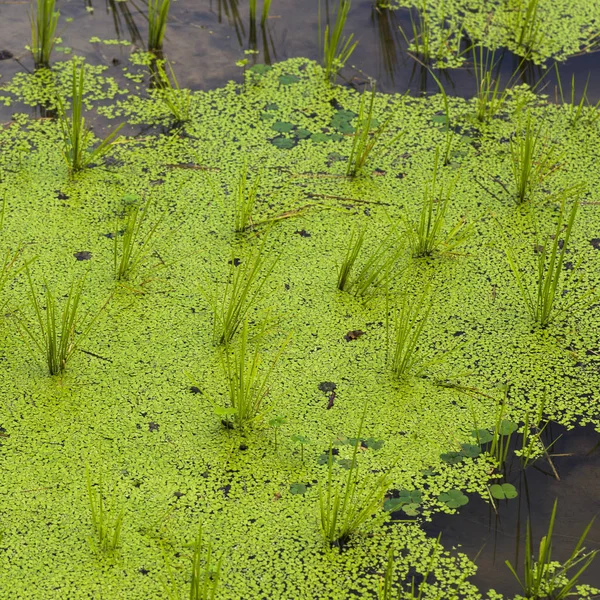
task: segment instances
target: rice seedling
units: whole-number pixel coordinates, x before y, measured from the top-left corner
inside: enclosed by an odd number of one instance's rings
[[[252,215],[256,202],[259,188],[261,183],[261,174],[257,174],[252,182],[248,182],[248,168],[247,161],[245,161],[240,171],[236,187],[234,193],[234,231],[237,233],[242,233],[253,227]]]
[[[590,78],[589,73],[584,86],[579,101],[576,101],[576,93],[575,76],[572,74],[570,97],[565,98],[563,87],[557,63],[555,63],[555,69],[557,80],[557,86],[560,97],[560,101],[566,112],[571,126],[575,127],[584,122],[589,126],[595,124],[600,118],[600,99],[596,104],[592,105],[589,101],[587,94]]]
[[[115,225],[113,250],[114,268],[117,281],[131,280],[137,272],[140,266],[151,251],[151,242],[163,220],[162,216],[158,218],[154,224],[146,228],[146,222],[151,206],[151,200],[150,196],[144,203],[140,203],[138,197],[130,196],[124,199],[127,205],[127,212],[124,229],[121,236],[118,216]],[[146,233],[142,233],[143,229],[147,229]]]
[[[148,0],[148,50],[159,55],[162,51],[164,38],[165,37],[168,15],[170,8],[171,0]]]
[[[272,0],[263,0],[263,3],[261,17],[261,27],[264,28],[268,19]],[[249,0],[250,21],[255,23],[257,19],[257,0]]]
[[[93,544],[90,537],[90,543],[92,547],[96,546],[99,551],[109,553],[116,551],[120,544],[121,535],[124,516],[124,507],[117,514],[116,510],[114,493],[110,506],[107,506],[104,496],[102,477],[99,480],[98,491],[94,490],[88,466],[86,466],[86,483],[92,523],[97,537],[96,544]]]
[[[299,434],[295,434],[291,436],[291,440],[296,443],[300,445],[301,453],[301,462],[304,463],[304,446],[309,443],[310,440],[304,436],[303,436]]]
[[[500,88],[499,60],[495,60],[495,51],[490,50],[480,43],[477,47],[472,49],[473,63],[473,70],[476,82],[476,118],[481,122],[487,122],[499,112],[503,108],[510,90],[511,77],[504,89]],[[494,76],[494,69],[498,70]]]
[[[514,250],[507,244],[506,254],[508,262],[517,283],[519,294],[532,320],[541,328],[546,328],[558,317],[584,307],[591,301],[593,290],[577,293],[581,283],[580,260],[567,272],[565,268],[566,258],[580,200],[575,200],[568,211],[566,207],[568,193],[564,191],[554,235],[548,236],[544,242],[536,240],[535,286],[530,285]]]
[[[260,346],[267,332],[268,321],[266,317],[254,337],[255,348],[252,352],[249,347],[249,327],[247,319],[243,324],[238,345],[234,346],[227,344],[222,355],[222,362],[228,385],[228,405],[226,409],[231,411],[235,428],[242,430],[261,418],[268,407],[265,407],[264,402],[269,390],[268,386],[271,376],[289,340],[288,336],[267,368],[263,369],[263,356],[260,350]],[[278,427],[284,423],[276,419],[273,427]]]
[[[169,73],[168,75],[163,65],[157,61],[156,70],[156,79],[158,83],[158,95],[172,116],[176,125],[181,125],[190,120],[191,97],[191,93],[189,89],[181,89],[171,64],[167,62]]]
[[[344,36],[343,34],[351,4],[351,0],[339,0],[333,29],[327,23],[323,38],[323,67],[326,80],[333,82],[339,72],[345,65],[354,51],[358,43],[353,41],[355,35]],[[321,39],[321,4],[319,1],[319,36]]]
[[[515,137],[510,142],[510,149],[515,199],[518,204],[522,204],[533,199],[535,194],[543,182],[556,172],[560,167],[560,162],[564,156],[564,152],[560,154],[556,151],[554,146],[546,137],[543,130],[543,122],[536,126],[529,114],[525,126],[518,130]]]
[[[339,268],[337,286],[340,291],[349,291],[351,280],[351,274],[356,261],[364,243],[365,229],[361,229],[359,230],[353,229],[350,237],[346,253]]]
[[[412,254],[414,258],[430,256],[437,251],[450,252],[465,241],[472,231],[472,224],[468,224],[465,218],[461,217],[455,225],[447,232],[444,227],[451,196],[454,190],[457,178],[444,188],[444,183],[439,183],[439,148],[436,148],[432,176],[429,182],[423,186],[423,200],[418,221],[414,220],[408,222],[408,235]]]
[[[118,132],[125,124],[121,124],[94,148],[90,149],[92,138],[92,131],[87,128],[83,114],[83,99],[85,79],[85,69],[83,64],[79,68],[74,60],[72,78],[72,106],[71,117],[67,117],[66,108],[61,98],[57,97],[59,117],[63,140],[63,154],[71,175],[83,170],[94,161],[99,159],[107,153],[116,140]]]
[[[508,23],[508,27],[519,50],[526,60],[531,60],[539,50],[545,39],[545,33],[542,28],[542,23],[539,17],[538,11],[539,7],[539,0],[509,0]]]
[[[259,300],[264,286],[269,276],[277,263],[277,257],[268,263],[264,251],[265,237],[262,243],[244,259],[239,264],[239,259],[232,255],[227,281],[220,296],[217,291],[211,296],[207,296],[212,307],[214,319],[213,324],[213,338],[216,344],[228,343],[239,329],[253,305]]]
[[[277,416],[269,420],[269,425],[274,431],[275,452],[277,452],[278,446],[278,431],[281,427],[281,426],[285,424],[287,420],[283,417]]]
[[[393,354],[391,364],[391,369],[395,377],[400,380],[406,379],[409,375],[418,376],[431,364],[436,361],[426,360],[419,345],[422,334],[428,321],[432,306],[429,289],[425,289],[413,299],[405,293],[400,308],[395,313],[394,323],[395,333]]]
[[[594,522],[594,519],[587,525],[570,555],[564,562],[560,563],[552,559],[552,553],[553,547],[552,540],[556,518],[557,506],[557,500],[555,500],[549,523],[547,532],[540,541],[537,558],[533,552],[531,524],[528,518],[527,523],[525,545],[525,553],[522,579],[518,576],[516,568],[507,559],[505,563],[520,585],[526,598],[551,598],[555,600],[561,600],[578,594],[572,591],[576,587],[581,576],[589,567],[600,550],[585,551],[584,543]]]
[[[508,456],[512,434],[516,432],[518,425],[512,421],[505,418],[507,413],[507,406],[508,388],[506,388],[504,396],[497,406],[494,422],[494,427],[491,436],[490,445],[488,449],[488,454],[494,458],[499,468],[503,468]]]
[[[356,123],[356,129],[353,138],[353,145],[348,160],[346,175],[350,177],[355,177],[363,170],[369,158],[373,158],[380,155],[384,151],[390,148],[405,132],[402,132],[396,136],[385,145],[379,144],[377,152],[372,152],[387,129],[391,116],[374,131],[372,131],[376,121],[373,115],[376,92],[375,85],[372,84],[370,94],[365,90],[361,96],[358,115]]]
[[[103,308],[90,318],[88,313],[84,318],[80,314],[80,307],[85,277],[81,278],[79,282],[72,281],[61,313],[56,298],[45,281],[45,307],[39,302],[28,266],[25,266],[29,285],[29,300],[35,315],[36,327],[27,325],[24,318],[19,319],[19,325],[36,348],[45,358],[46,365],[51,376],[62,374],[73,355],[90,331]]]
[[[36,0],[35,8],[35,12],[30,13],[31,33],[31,51],[33,56],[35,68],[49,68],[51,55],[53,49],[56,41],[56,30],[60,13],[56,10],[56,0]],[[33,0],[32,1],[32,11],[33,9]]]
[[[345,482],[334,483],[333,478],[333,460],[332,447],[330,446],[328,461],[328,472],[326,486],[319,485],[319,510],[321,531],[327,543],[332,547],[337,547],[341,551],[350,538],[364,528],[382,505],[389,483],[388,474],[383,474],[375,479],[365,478],[359,478],[357,455],[367,407],[365,403],[354,446],[352,457]]]
[[[391,547],[388,554],[388,559],[383,579],[379,581],[378,594],[378,600],[398,600],[406,598],[409,600],[422,600],[425,596],[425,586],[422,585],[427,581],[428,576],[432,573],[438,553],[441,549],[440,538],[441,540],[441,532],[440,532],[431,551],[431,555],[425,571],[423,575],[422,583],[417,585],[414,576],[411,579],[410,589],[405,592],[400,589],[394,589],[395,578],[394,559],[394,551]],[[434,598],[434,600],[441,600],[442,596],[441,590]]]
[[[186,596],[191,600],[216,600],[221,575],[222,561],[222,554],[217,560],[211,542],[204,544],[202,526],[200,526],[198,535],[195,541],[192,559],[192,568],[189,592]],[[163,546],[162,550],[169,579],[167,584],[163,583],[164,590],[167,595],[168,600],[181,600],[181,595],[170,563]]]

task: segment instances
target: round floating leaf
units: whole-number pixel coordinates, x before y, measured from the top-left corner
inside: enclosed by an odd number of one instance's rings
[[[295,140],[281,136],[276,137],[270,140],[272,144],[281,149],[290,149],[294,147],[297,143]]]
[[[516,498],[518,495],[516,488],[512,484],[506,483],[501,484],[494,484],[490,486],[490,492],[493,497],[500,500]]]
[[[517,424],[509,420],[503,420],[500,426],[499,431],[501,435],[509,435],[515,432],[518,428]]]
[[[294,125],[290,123],[286,122],[276,121],[271,127],[271,129],[281,132],[291,132],[294,127]]]
[[[295,131],[296,138],[303,139],[309,138],[312,134],[310,131],[302,128],[300,128]]]
[[[288,85],[296,83],[300,81],[300,79],[298,76],[291,74],[284,74],[279,77],[279,82],[284,85]]]
[[[215,408],[214,406],[213,412],[219,417],[225,417],[234,416],[237,412],[235,408],[230,408],[220,407],[216,406]]]
[[[389,512],[393,512],[399,509],[403,504],[403,503],[400,498],[389,498],[384,501],[384,505],[383,506],[385,511]]]
[[[373,438],[368,438],[366,441],[367,447],[370,449],[377,450],[381,449],[384,444],[384,440],[376,440]]]
[[[251,67],[247,70],[261,75],[262,75],[266,73],[272,69],[273,68],[269,65],[263,64],[256,64]]]
[[[336,134],[314,133],[310,138],[311,141],[315,143],[320,143],[330,141],[338,141],[342,139],[342,135]]]
[[[480,455],[481,449],[479,445],[467,444],[461,444],[461,450],[460,454],[465,457],[474,458]]]
[[[264,122],[265,121],[271,120],[275,118],[275,115],[271,113],[265,112],[261,114],[261,118]]]
[[[480,444],[484,444],[489,442],[493,440],[493,435],[486,429],[478,429],[472,431],[471,434],[477,441]]]
[[[301,495],[305,493],[307,488],[305,484],[301,483],[292,483],[290,486],[289,490],[291,494],[297,495]]]
[[[291,437],[291,440],[297,443],[302,444],[307,444],[309,441],[309,439],[301,435],[297,434],[293,434]]]
[[[449,464],[456,464],[462,461],[464,457],[460,452],[450,452],[446,453],[440,454],[440,458],[445,462]]]
[[[342,467],[346,469],[350,469],[352,465],[352,461],[351,459],[343,458],[344,459],[339,459],[338,462],[340,465]]]
[[[285,417],[277,416],[270,420],[269,423],[270,426],[276,428],[280,427],[287,422]]]
[[[420,504],[422,500],[422,495],[421,491],[417,490],[400,490],[399,495],[399,499],[404,503],[409,504],[413,503]]]
[[[454,489],[442,493],[438,496],[438,500],[446,504],[450,508],[458,508],[468,503],[468,497],[458,490]]]
[[[416,503],[411,503],[403,506],[402,505],[402,510],[406,515],[411,516],[417,516],[419,513],[418,508],[419,510],[420,504]]]

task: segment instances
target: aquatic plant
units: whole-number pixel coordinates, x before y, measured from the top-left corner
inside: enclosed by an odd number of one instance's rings
[[[235,428],[242,429],[251,424],[262,416],[265,410],[264,401],[269,391],[268,386],[272,374],[289,340],[289,336],[284,342],[267,368],[262,369],[263,359],[260,347],[267,332],[268,318],[265,318],[257,331],[253,334],[254,352],[249,349],[249,327],[247,319],[243,324],[238,345],[226,344],[222,357],[223,369],[226,375],[228,387],[228,405],[225,409],[232,415]],[[274,427],[278,427],[283,423],[276,417]]]
[[[156,70],[156,79],[158,84],[157,93],[172,116],[176,125],[180,125],[185,123],[190,120],[191,97],[191,93],[189,89],[181,89],[172,66],[170,62],[166,62],[170,71],[167,75],[164,65],[157,61]]]
[[[252,227],[252,215],[257,198],[258,190],[261,183],[261,173],[257,174],[252,182],[248,182],[248,168],[247,161],[244,161],[243,165],[239,172],[237,184],[234,193],[234,231],[237,233],[242,233]]]
[[[264,285],[275,266],[277,259],[267,262],[264,250],[265,237],[263,242],[246,257],[242,260],[232,255],[227,281],[220,296],[217,290],[211,295],[207,295],[214,315],[213,328],[213,337],[216,344],[221,344],[229,342],[238,330],[252,306],[256,303],[260,297]]]
[[[343,33],[347,19],[351,4],[351,0],[339,0],[333,29],[327,23],[323,38],[323,64],[325,79],[333,82],[339,72],[344,66],[354,51],[358,43],[353,41],[355,35],[344,36]],[[321,37],[321,5],[319,1],[319,37]]]
[[[495,51],[486,48],[480,43],[477,47],[472,49],[473,63],[473,71],[476,82],[476,117],[482,123],[488,121],[498,113],[503,107],[510,92],[510,85],[512,78],[508,81],[506,86],[501,90],[500,85],[499,61],[495,60]],[[493,74],[496,68],[496,75]]]
[[[166,29],[171,0],[148,0],[148,51],[160,54],[162,50]]]
[[[494,425],[488,450],[488,454],[493,457],[499,468],[503,468],[508,456],[512,434],[516,432],[518,428],[517,424],[512,421],[505,418],[507,409],[508,388],[506,388],[505,393],[502,399],[496,406]]]
[[[278,446],[278,431],[287,421],[285,417],[277,416],[269,420],[269,425],[274,431],[275,452],[277,452]]]
[[[350,277],[355,264],[364,243],[364,239],[366,231],[363,227],[362,229],[353,229],[350,236],[346,253],[339,268],[338,273],[337,288],[342,291],[349,291],[351,282]]]
[[[389,483],[388,474],[383,474],[374,480],[367,478],[359,478],[358,473],[357,453],[361,442],[360,438],[367,409],[367,403],[365,403],[354,446],[353,452],[345,482],[334,483],[333,478],[333,459],[332,446],[330,446],[328,457],[328,472],[325,486],[319,484],[319,510],[321,531],[325,539],[331,547],[336,546],[341,550],[348,540],[367,524],[382,505]]]
[[[537,558],[533,553],[531,524],[528,518],[526,530],[525,551],[523,570],[523,580],[518,575],[516,569],[508,559],[504,562],[517,580],[527,598],[536,599],[551,598],[555,600],[562,600],[573,595],[572,590],[577,584],[580,577],[588,568],[600,550],[585,552],[583,545],[594,522],[594,518],[585,528],[570,556],[562,563],[552,560],[552,541],[557,509],[557,501],[555,499],[546,535],[540,541]],[[573,569],[577,569],[573,575],[569,574]]]
[[[79,282],[72,281],[61,313],[59,310],[58,303],[47,282],[45,282],[45,304],[44,308],[39,302],[29,269],[25,267],[29,285],[29,301],[34,311],[36,322],[36,327],[28,325],[22,316],[18,321],[21,328],[39,351],[45,358],[48,371],[51,376],[62,374],[66,368],[68,363],[79,346],[89,333],[102,309],[92,317],[87,316],[87,324],[85,324],[86,318],[80,316],[80,305],[85,278],[81,278]]]
[[[533,288],[526,279],[524,271],[514,250],[508,242],[506,252],[509,265],[516,280],[520,296],[531,318],[539,327],[544,328],[558,317],[583,307],[593,294],[593,289],[576,295],[580,282],[579,263],[571,266],[568,275],[565,268],[566,256],[580,201],[575,199],[567,213],[566,204],[569,195],[568,191],[563,193],[556,227],[553,235],[546,237],[545,241],[536,240],[535,248],[536,254],[535,283]]]
[[[159,217],[154,225],[150,226],[143,235],[142,230],[145,226],[151,205],[151,196],[143,203],[135,196],[127,196],[123,199],[126,204],[126,214],[125,227],[121,235],[118,217],[115,225],[113,251],[115,275],[118,281],[129,280],[136,274],[141,264],[151,251],[151,242],[164,217]]]
[[[57,96],[58,113],[63,139],[63,154],[71,175],[83,170],[94,161],[99,159],[106,154],[117,139],[118,131],[124,126],[124,122],[118,126],[95,148],[90,149],[92,138],[92,131],[87,128],[83,114],[83,99],[85,79],[85,68],[83,64],[79,67],[73,60],[72,87],[72,103],[71,118],[67,116],[66,108],[61,98]]]
[[[600,118],[600,100],[595,104],[590,104],[587,93],[590,77],[589,73],[584,86],[579,101],[576,101],[576,93],[575,74],[572,75],[570,97],[565,98],[563,87],[557,63],[555,63],[555,70],[557,81],[557,87],[562,105],[567,113],[569,121],[573,128],[584,122],[589,126],[594,125]],[[558,96],[556,100],[558,104]]]
[[[261,17],[261,27],[265,27],[269,14],[272,0],[263,0],[262,12]],[[256,22],[257,14],[257,0],[249,0],[250,22]]]
[[[106,505],[103,488],[102,477],[99,478],[98,491],[94,491],[89,469],[86,465],[86,484],[92,522],[97,538],[97,543],[95,544],[100,551],[110,553],[115,551],[119,547],[124,516],[124,507],[115,515],[115,502],[114,493],[110,507]],[[92,542],[90,537],[90,545],[95,546]]]
[[[291,440],[296,443],[300,445],[301,453],[301,462],[304,463],[304,446],[308,444],[310,440],[304,436],[303,436],[299,434],[294,434],[291,436]]]
[[[537,127],[529,113],[524,127],[518,129],[516,135],[510,142],[510,150],[515,198],[518,204],[532,200],[536,192],[543,182],[559,169],[564,153],[557,153],[554,145],[545,137],[542,121]]]
[[[439,148],[436,148],[431,179],[422,188],[423,200],[418,220],[408,221],[408,235],[412,254],[414,258],[430,256],[436,251],[442,249],[447,252],[452,250],[465,241],[472,231],[472,225],[467,223],[465,218],[461,218],[448,232],[444,231],[445,220],[451,197],[456,184],[456,177],[446,186],[439,182]]]
[[[346,175],[350,177],[354,177],[361,173],[369,158],[373,158],[379,155],[386,150],[402,136],[405,132],[402,132],[397,135],[385,145],[379,144],[377,152],[373,152],[375,147],[386,130],[391,117],[384,122],[374,131],[372,131],[375,121],[373,115],[376,93],[375,84],[372,84],[370,93],[365,90],[361,96],[359,111],[356,122],[356,129],[353,138],[353,143],[348,160]],[[369,98],[367,101],[367,94]]]
[[[545,33],[538,13],[539,5],[539,0],[509,0],[507,13],[508,19],[508,28],[519,50],[519,52],[525,59],[530,60],[537,53],[545,38]]]
[[[35,9],[35,13],[30,13],[31,33],[31,51],[33,56],[35,68],[49,68],[51,54],[56,42],[56,30],[60,14],[56,9],[56,0],[36,0]]]

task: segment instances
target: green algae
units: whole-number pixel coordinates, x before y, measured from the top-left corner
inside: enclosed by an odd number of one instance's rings
[[[522,106],[544,121],[567,156],[562,168],[535,200],[539,226],[551,232],[557,220],[556,192],[580,180],[587,184],[569,251],[588,275],[587,287],[598,287],[598,195],[600,175],[594,167],[600,147],[599,127],[571,128],[566,107],[555,107],[520,87],[508,98],[505,110],[485,125],[476,123],[474,102],[449,97],[451,124],[460,130],[460,143],[442,177],[456,180],[448,222],[470,215],[475,230],[458,252],[414,260],[407,251],[401,260],[404,277],[392,277],[390,296],[375,295],[368,304],[336,290],[336,272],[352,227],[371,223],[374,247],[385,238],[390,220],[402,230],[403,216],[418,211],[420,191],[430,178],[436,146],[446,143],[446,132],[435,121],[444,107],[443,98],[416,99],[379,95],[375,117],[389,123],[389,137],[405,134],[372,162],[363,178],[344,177],[360,98],[354,91],[327,86],[317,65],[300,58],[282,63],[245,83],[191,95],[191,121],[161,135],[151,128],[171,123],[165,107],[143,94],[125,93],[115,81],[91,70],[88,103],[100,114],[144,126],[145,133],[116,146],[109,160],[70,181],[59,150],[60,132],[57,122],[18,115],[0,129],[0,189],[7,200],[1,250],[23,246],[35,282],[47,277],[58,290],[87,272],[85,309],[113,298],[61,381],[47,378],[41,360],[29,354],[14,322],[17,306],[26,311],[27,283],[21,275],[6,287],[2,338],[0,482],[0,582],[0,597],[44,598],[53,597],[161,598],[166,571],[163,548],[182,593],[187,583],[197,526],[224,556],[220,598],[373,598],[391,546],[399,553],[396,574],[405,581],[414,570],[426,574],[435,542],[418,525],[437,511],[453,511],[474,495],[487,496],[494,460],[476,451],[473,432],[494,430],[496,411],[509,383],[506,418],[519,423],[545,399],[545,416],[568,426],[599,421],[596,396],[600,381],[597,341],[598,318],[593,306],[542,331],[532,328],[505,258],[499,220],[525,256],[533,255],[536,232],[526,207],[518,207],[493,180],[510,181],[510,137]],[[212,311],[201,291],[225,283],[233,256],[243,262],[264,242],[266,256],[281,255],[265,287],[264,298],[248,314],[252,323],[269,311],[274,322],[266,338],[265,361],[272,361],[288,334],[292,339],[273,374],[268,399],[273,411],[245,435],[223,427],[211,407],[225,398],[228,385],[212,340]],[[374,518],[369,534],[353,539],[342,554],[325,546],[318,528],[318,483],[327,477],[327,461],[318,460],[335,444],[334,476],[344,480],[364,402],[369,401],[359,459],[360,472],[388,472],[406,523],[392,523],[384,510]],[[465,341],[444,362],[428,368],[424,377],[394,382],[387,365],[386,304],[402,293],[413,293],[429,282],[437,291],[421,346],[431,359],[460,339]],[[155,241],[155,252],[139,268],[151,274],[143,290],[115,288],[113,268],[114,223],[127,196],[150,197],[168,235]],[[124,512],[119,554],[110,564],[92,553],[86,541],[93,531],[85,482],[85,463],[102,478]],[[253,221],[275,223],[266,239],[261,228],[241,238],[233,233],[233,188],[249,156],[264,172]],[[449,548],[439,554],[425,597],[486,598],[467,580],[477,567],[463,555]],[[52,102],[46,78],[19,75],[1,91],[9,103]],[[272,121],[294,126],[283,133],[294,147],[274,146]],[[58,88],[67,97],[70,62],[56,68]],[[267,421],[280,417],[276,442]],[[189,376],[203,385],[203,395],[189,385]],[[468,387],[482,391],[476,396],[460,392]],[[347,331],[364,332],[348,342]]]

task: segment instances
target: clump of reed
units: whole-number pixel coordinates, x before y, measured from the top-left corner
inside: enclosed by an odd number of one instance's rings
[[[56,0],[35,0],[35,11],[30,13],[31,35],[31,51],[33,56],[35,68],[49,68],[51,55],[53,49],[56,42],[56,31],[60,14],[56,9]]]
[[[261,182],[261,173],[257,174],[252,181],[249,181],[248,174],[249,171],[247,161],[244,161],[243,165],[239,173],[237,183],[234,192],[234,231],[237,233],[242,233],[253,227],[252,214],[255,206]]]
[[[557,105],[560,97],[560,102],[566,111],[569,122],[572,127],[576,127],[580,124],[584,123],[589,126],[594,125],[600,118],[600,100],[595,104],[590,104],[587,93],[590,79],[590,75],[588,75],[579,100],[576,102],[576,92],[575,75],[572,75],[570,93],[565,99],[565,95],[557,63],[555,63],[555,70],[557,78],[557,90],[556,99]]]
[[[339,0],[336,12],[334,27],[330,28],[329,24],[326,25],[323,37],[323,67],[326,80],[333,82],[339,72],[345,65],[354,51],[358,43],[354,41],[354,35],[344,36],[344,30],[351,5],[351,0]],[[321,5],[319,1],[319,36],[321,39]]]
[[[86,466],[86,484],[93,528],[96,534],[96,543],[94,543],[90,537],[90,544],[101,552],[108,553],[113,553],[119,548],[124,516],[124,508],[117,512],[115,505],[115,500],[114,493],[110,505],[105,501],[102,477],[99,478],[98,491],[94,490],[89,470]]]
[[[171,0],[148,0],[148,50],[159,55],[162,51],[164,38],[165,37],[168,15],[170,8]]]
[[[59,122],[61,127],[63,142],[62,152],[71,175],[83,170],[96,160],[102,158],[110,149],[116,141],[118,132],[124,124],[120,125],[94,148],[90,150],[93,134],[87,126],[83,114],[83,100],[85,80],[85,70],[84,65],[79,66],[73,60],[72,85],[72,104],[71,117],[67,116],[66,106],[61,98],[57,98]]]
[[[515,42],[519,52],[527,60],[531,60],[537,54],[545,39],[545,35],[540,18],[539,8],[540,0],[508,0],[508,28]]]
[[[154,81],[157,83],[156,89],[156,93],[172,116],[175,126],[182,125],[190,120],[191,100],[191,91],[188,89],[182,89],[179,84],[174,71],[170,62],[166,62],[168,69],[168,74],[163,62],[156,60]]]

